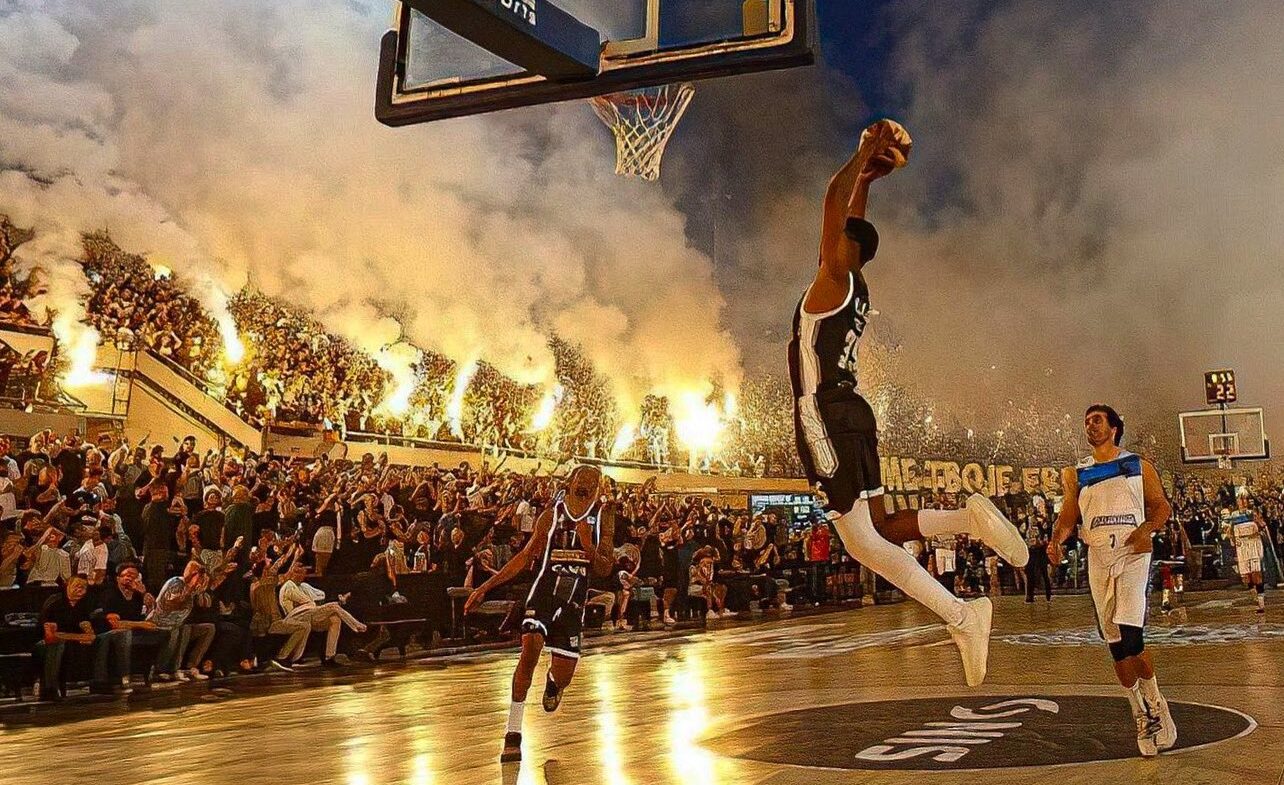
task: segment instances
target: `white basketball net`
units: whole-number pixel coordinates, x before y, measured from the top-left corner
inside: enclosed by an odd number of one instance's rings
[[[652,181],[659,178],[661,161],[666,145],[694,95],[694,86],[689,83],[678,83],[594,97],[590,100],[596,114],[612,131],[616,140],[616,174],[636,176]]]

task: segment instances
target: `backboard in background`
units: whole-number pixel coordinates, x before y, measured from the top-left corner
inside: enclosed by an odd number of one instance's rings
[[[1269,441],[1265,430],[1263,410],[1259,408],[1216,409],[1179,413],[1182,459],[1186,464],[1214,463],[1225,468],[1229,462],[1239,460],[1265,460],[1270,458]]]
[[[540,104],[593,97],[645,87],[805,65],[814,62],[814,0],[504,0],[406,0],[397,3],[393,28],[382,38],[376,100],[376,118],[387,125],[398,126]]]

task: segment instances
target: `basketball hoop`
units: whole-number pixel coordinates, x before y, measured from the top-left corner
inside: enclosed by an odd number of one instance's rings
[[[677,83],[594,97],[590,99],[595,112],[614,134],[616,141],[616,174],[641,177],[649,182],[659,178],[661,161],[666,145],[694,95],[694,86],[689,83]]]

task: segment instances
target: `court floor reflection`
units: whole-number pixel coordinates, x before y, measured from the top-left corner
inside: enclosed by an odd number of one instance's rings
[[[756,783],[909,783],[924,773],[890,768],[860,772],[848,746],[861,744],[862,717],[878,711],[882,727],[896,727],[898,701],[940,697],[947,720],[951,701],[970,706],[1023,696],[1110,698],[1101,702],[1102,723],[1112,722],[1118,696],[1104,648],[1077,633],[1093,619],[1086,597],[1027,605],[1012,597],[999,600],[989,681],[978,691],[965,689],[954,649],[925,613],[910,603],[752,625],[729,625],[683,639],[590,647],[558,713],[547,716],[533,700],[526,715],[523,765],[501,768],[498,761],[514,654],[498,653],[328,676],[254,680],[217,692],[174,692],[122,702],[0,714],[0,773],[17,785],[61,785],[89,777],[98,785],[153,783],[213,785],[297,782],[349,785],[496,783],[523,785],[618,785]],[[1155,651],[1161,682],[1171,700],[1218,705],[1257,722],[1255,726],[1227,721],[1227,739],[1156,760],[1098,760],[1055,769],[1060,782],[1279,782],[1284,765],[1284,710],[1277,699],[1284,681],[1284,639],[1273,633],[1280,620],[1273,609],[1259,624],[1238,592],[1216,595],[1233,602],[1188,611],[1191,627],[1235,628],[1235,634]],[[986,773],[987,785],[1032,781],[1040,765],[1057,763],[1055,717],[1022,733],[1044,733],[1037,744],[1018,736],[988,746],[1004,763]],[[777,718],[828,705],[806,714],[803,728]],[[1066,735],[1092,744],[1090,724]],[[1076,699],[1075,710],[1091,716],[1095,708]],[[772,746],[785,743],[797,748],[784,755]],[[1069,632],[1049,644],[1044,636],[1062,630]],[[933,719],[906,716],[907,727]]]

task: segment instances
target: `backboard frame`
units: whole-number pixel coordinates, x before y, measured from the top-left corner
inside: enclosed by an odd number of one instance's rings
[[[665,50],[658,48],[659,0],[648,0],[645,37],[604,44],[600,72],[595,78],[562,81],[527,72],[504,77],[476,80],[446,79],[404,90],[412,8],[424,13],[430,0],[398,0],[392,28],[381,39],[374,112],[380,123],[394,127],[549,103],[580,99],[679,81],[692,81],[811,65],[815,62],[815,0],[780,0],[780,14],[770,13],[769,27],[780,27],[756,36]]]
[[[1222,465],[1227,461],[1262,461],[1271,459],[1270,442],[1265,426],[1264,411],[1261,407],[1244,407],[1240,408],[1222,408],[1178,413],[1181,457],[1182,462],[1187,465],[1210,464]],[[1254,416],[1259,424],[1262,448],[1261,452],[1242,453],[1238,450],[1243,440],[1239,432],[1225,429],[1225,418],[1245,415]],[[1188,442],[1187,420],[1194,419],[1219,418],[1223,426],[1204,433],[1207,444],[1197,446],[1202,451],[1196,452],[1197,445]],[[1226,454],[1224,446],[1217,443],[1227,437],[1233,437],[1233,454]]]

